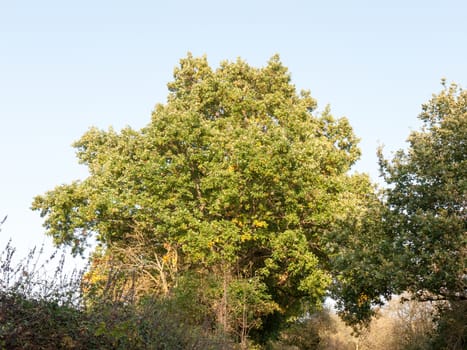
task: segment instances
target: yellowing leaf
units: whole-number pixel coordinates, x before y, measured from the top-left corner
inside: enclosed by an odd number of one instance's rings
[[[253,226],[259,228],[267,228],[268,226],[268,224],[264,221],[256,220],[256,218],[253,222]]]

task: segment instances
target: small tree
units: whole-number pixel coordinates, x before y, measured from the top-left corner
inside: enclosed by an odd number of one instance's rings
[[[392,161],[385,160],[380,153],[380,162],[383,176],[389,186],[385,193],[385,198],[387,209],[383,217],[387,236],[385,246],[394,263],[392,283],[397,294],[407,290],[418,301],[445,301],[437,316],[438,328],[438,348],[465,348],[466,337],[465,316],[459,318],[455,310],[465,310],[467,301],[467,272],[466,268],[467,254],[467,151],[467,92],[454,84],[448,86],[443,82],[444,89],[423,106],[419,117],[423,124],[421,130],[412,132],[408,139],[409,147],[407,151],[398,150]],[[444,326],[451,321],[451,327]]]
[[[437,300],[441,299],[451,301],[467,300],[466,273],[467,243],[466,238],[467,224],[467,92],[454,85],[451,85],[432,98],[423,108],[419,118],[423,123],[422,130],[410,133],[408,151],[398,151],[391,162],[386,160],[380,155],[381,172],[389,186],[385,193],[387,209],[385,221],[397,273],[393,278],[399,291],[408,290],[420,300]]]

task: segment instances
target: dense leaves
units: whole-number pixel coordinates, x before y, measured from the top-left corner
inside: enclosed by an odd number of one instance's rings
[[[218,298],[209,305],[224,329],[243,335],[251,330],[277,327],[277,320],[299,315],[308,307],[320,305],[332,280],[342,280],[335,272],[334,259],[353,230],[347,228],[350,219],[357,227],[363,216],[357,209],[366,207],[372,199],[373,188],[366,176],[347,173],[360,154],[355,137],[347,120],[333,118],[328,109],[316,113],[316,102],[307,91],[297,92],[286,69],[275,55],[264,68],[253,68],[243,61],[223,62],[213,71],[205,57],[197,58],[188,55],[174,71],[174,80],[170,83],[167,103],[155,106],[150,124],[138,131],[128,128],[120,132],[91,129],[75,143],[79,161],[88,167],[90,175],[87,179],[58,187],[34,200],[33,209],[40,210],[48,233],[60,245],[70,245],[75,253],[80,253],[89,235],[95,235],[107,255],[117,256],[150,284],[146,290],[168,296],[177,285],[178,280],[188,272],[218,277]]]
[[[34,249],[18,263],[13,263],[15,250],[9,243],[0,255],[0,348],[9,350],[64,349],[86,350],[91,349],[101,350],[116,349],[128,350],[219,349],[233,349],[233,342],[224,334],[204,329],[185,316],[183,307],[175,306],[172,301],[148,297],[136,300],[130,296],[135,294],[131,287],[121,291],[122,280],[116,265],[111,273],[105,276],[106,284],[99,295],[87,294],[85,299],[81,293],[80,284],[85,290],[88,283],[77,273],[66,275],[62,259],[55,268],[55,274],[49,275],[54,259],[58,257],[55,253],[38,267],[37,262],[43,260],[42,252]]]
[[[427,300],[432,299],[463,300],[467,298],[466,289],[467,219],[466,215],[467,197],[467,92],[452,84],[432,98],[423,108],[420,119],[423,123],[422,129],[411,134],[409,138],[409,148],[407,152],[399,151],[391,162],[379,157],[386,182],[391,186],[386,192],[388,211],[385,216],[388,235],[392,244],[394,260],[396,265],[394,281],[399,291],[408,290],[421,299]]]

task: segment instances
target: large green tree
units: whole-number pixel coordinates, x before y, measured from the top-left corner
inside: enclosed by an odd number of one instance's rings
[[[138,131],[128,128],[120,131],[89,129],[75,145],[79,161],[89,168],[89,178],[64,185],[35,198],[33,206],[45,219],[45,227],[58,245],[70,245],[75,253],[79,253],[91,234],[108,251],[121,252],[120,256],[149,279],[153,291],[168,295],[184,272],[217,276],[222,290],[216,302],[218,320],[227,328],[240,328],[239,333],[272,326],[275,320],[298,314],[303,306],[320,304],[331,282],[340,278],[334,275],[332,260],[339,253],[339,237],[353,232],[345,226],[350,218],[357,227],[361,210],[374,200],[373,189],[367,177],[359,174],[350,175],[349,170],[360,155],[356,138],[347,120],[333,118],[328,109],[316,113],[316,102],[307,91],[297,92],[287,70],[275,55],[264,68],[253,68],[243,61],[223,62],[214,71],[205,57],[197,58],[188,55],[174,71],[174,80],[168,84],[169,92],[167,103],[155,106],[150,124]],[[241,322],[234,325],[228,315],[237,315]]]
[[[466,284],[467,226],[467,92],[454,85],[448,86],[444,85],[444,89],[425,104],[419,117],[423,124],[421,130],[412,132],[409,138],[409,147],[407,151],[399,150],[391,161],[385,160],[380,154],[380,161],[383,175],[389,187],[386,191],[387,211],[385,217],[385,224],[395,266],[394,271],[393,282],[397,291],[409,291],[420,300],[442,299],[450,301],[467,300]]]

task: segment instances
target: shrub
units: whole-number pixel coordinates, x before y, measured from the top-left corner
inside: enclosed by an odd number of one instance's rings
[[[151,350],[192,349],[230,349],[233,345],[225,335],[202,328],[186,319],[184,311],[177,306],[176,299],[161,299],[150,295],[138,299],[128,297],[134,294],[130,289],[123,293],[115,293],[125,272],[114,269],[107,277],[106,291],[89,301],[81,292],[83,286],[82,273],[74,272],[68,276],[64,272],[64,253],[60,258],[52,278],[47,276],[47,268],[56,257],[56,252],[41,265],[37,265],[43,252],[33,249],[26,258],[14,266],[13,261],[15,250],[9,242],[0,256],[2,262],[0,266],[0,349],[32,349],[76,349],[125,349],[132,350],[147,349]]]

